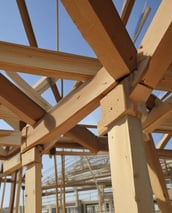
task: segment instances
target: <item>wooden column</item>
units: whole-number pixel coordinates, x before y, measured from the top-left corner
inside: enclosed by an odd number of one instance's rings
[[[111,129],[108,134],[109,144],[112,179],[112,183],[114,196],[115,200],[115,208],[116,212],[120,213],[127,212],[137,213],[154,212],[152,193],[148,175],[145,156],[142,136],[141,125],[139,119],[135,117],[127,115],[118,121],[117,121]]]
[[[108,133],[108,137],[110,160],[112,181],[112,185],[114,198],[115,212],[122,213],[127,212],[138,213],[143,213],[147,212],[152,213],[154,212],[153,198],[148,173],[145,154],[142,133],[142,128],[140,119],[134,113],[135,108],[132,102],[128,98],[126,85],[120,84],[113,90],[101,101],[102,113],[102,119],[99,123],[99,129],[104,132],[107,131]]]
[[[42,211],[42,198],[41,193],[42,195],[41,184],[41,170],[42,166],[41,161],[41,154],[40,147],[35,147],[30,150],[22,155],[22,161],[23,165],[27,165],[27,167],[25,179],[25,198],[26,202],[25,209],[25,213],[41,213]]]
[[[145,137],[145,148],[147,157],[148,169],[150,177],[152,188],[154,193],[157,200],[158,205],[162,213],[168,213],[172,212],[172,207],[170,203],[170,200],[168,192],[166,186],[163,174],[162,169],[160,165],[159,158],[156,152],[155,146],[153,140],[153,139],[150,134],[148,137]]]

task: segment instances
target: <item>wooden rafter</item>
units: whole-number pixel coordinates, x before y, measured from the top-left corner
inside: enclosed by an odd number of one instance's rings
[[[80,1],[74,0],[61,0],[64,6],[85,39],[93,49],[99,59],[103,65],[107,70],[116,80],[128,74],[132,71],[137,67],[136,60],[136,50],[118,14],[111,0],[107,0],[106,3],[102,0],[97,1],[85,0]]]
[[[21,120],[32,125],[38,120],[45,114],[45,111],[39,106],[35,103],[27,96],[21,91],[13,84],[1,74],[0,75],[0,102],[11,110],[11,111],[16,113],[20,119]]]
[[[53,51],[31,47],[3,42],[0,42],[0,69],[3,69],[7,71],[23,72],[27,73],[53,77],[60,78],[72,79],[81,80],[86,80],[92,78],[96,73],[102,66],[100,62],[96,59],[88,57],[81,56],[54,51]]]
[[[24,144],[28,148],[33,146],[37,144],[43,144],[49,142],[54,139],[65,133],[72,128],[81,120],[87,115],[91,112],[98,107],[100,99],[102,98],[103,94],[106,94],[110,89],[116,85],[116,83],[114,80],[107,72],[103,67],[91,81],[87,82],[77,89],[73,91],[67,96],[53,109],[42,118],[39,123],[33,127],[28,127],[23,130],[23,136],[28,137]]]

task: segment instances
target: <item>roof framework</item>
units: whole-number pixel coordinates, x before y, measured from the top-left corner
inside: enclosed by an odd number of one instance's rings
[[[172,159],[172,151],[165,149],[171,139],[172,131],[171,91],[172,51],[172,4],[171,0],[162,1],[138,49],[136,48],[128,33],[126,25],[132,13],[135,1],[126,0],[120,16],[113,2],[109,0],[104,1],[66,0],[61,1],[71,19],[94,52],[97,58],[95,58],[39,48],[36,39],[27,5],[23,0],[16,1],[28,41],[29,46],[4,41],[0,41],[0,69],[4,71],[0,75],[0,118],[12,127],[11,129],[0,130],[0,159],[3,165],[0,175],[2,183],[7,175],[11,176],[12,185],[9,206],[9,213],[14,208],[16,182],[22,181],[20,170],[25,167],[26,171],[25,184],[27,197],[26,202],[26,212],[30,211],[29,203],[34,202],[32,212],[41,212],[41,196],[42,192],[41,179],[41,159],[43,154],[58,155],[72,154],[77,155],[76,149],[82,150],[88,150],[92,153],[109,152],[112,178],[112,186],[116,193],[114,197],[116,205],[117,212],[125,212],[129,209],[133,212],[154,212],[153,207],[152,191],[149,182],[149,176],[153,191],[157,199],[158,205],[162,212],[171,212],[171,205],[165,182],[167,175],[161,167],[159,159]],[[90,124],[81,125],[80,121],[100,106],[101,108],[101,119],[94,127]],[[42,76],[32,87],[21,77],[20,72]],[[63,83],[66,79],[76,82],[67,95],[63,94]],[[42,95],[47,89],[51,90],[56,103],[53,107]],[[164,135],[157,145],[152,133],[159,133]],[[126,205],[121,205],[124,194],[128,194]],[[98,129],[98,135],[91,131],[89,127]],[[154,91],[158,89],[162,96],[156,96]],[[125,183],[125,189],[121,190],[119,186]],[[57,83],[61,81],[61,92]],[[143,14],[142,22],[148,14]],[[37,193],[33,195],[32,191],[36,189]],[[58,148],[64,149],[59,154]],[[144,194],[138,192],[144,190]]]

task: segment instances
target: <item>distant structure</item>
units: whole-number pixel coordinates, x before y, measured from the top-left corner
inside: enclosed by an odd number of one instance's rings
[[[95,54],[95,58],[39,48],[27,1],[21,0],[16,0],[16,5],[20,15],[29,45],[25,45],[13,43],[8,40],[0,41],[0,121],[7,124],[11,127],[0,130],[0,212],[17,213],[22,212],[29,213],[54,212],[58,213],[75,212],[90,213],[94,212],[105,213],[112,212],[123,213],[152,213],[156,211],[167,213],[172,213],[171,199],[172,157],[171,143],[172,129],[172,76],[172,0],[162,0],[154,14],[150,13],[156,9],[148,5],[137,14],[138,20],[134,17],[142,1],[125,0],[120,12],[116,9],[120,1],[102,0],[60,0],[71,19]],[[51,156],[54,166],[53,171],[50,178],[47,172],[42,172],[43,157]],[[91,114],[100,106],[101,115],[96,124],[81,122]],[[97,198],[88,200],[81,199],[81,192],[96,190]],[[37,77],[37,81],[34,85],[30,85],[28,80],[24,80],[20,73],[25,73],[29,77]],[[56,197],[53,206],[44,203],[44,197],[52,195]],[[128,30],[129,23],[135,25],[135,33],[133,40]],[[68,92],[64,93],[66,80],[72,84]],[[49,96],[44,93],[51,94],[56,103],[53,107],[49,101]],[[75,157],[68,166],[66,162],[67,156]],[[68,198],[68,194],[72,194],[73,198],[71,204]],[[137,47],[136,43],[142,36],[143,38]],[[149,15],[152,15],[152,21],[147,22]],[[4,202],[8,200],[9,205],[5,207]],[[149,24],[147,31],[142,29]],[[57,24],[59,20],[57,8]],[[60,30],[57,25],[57,34]]]

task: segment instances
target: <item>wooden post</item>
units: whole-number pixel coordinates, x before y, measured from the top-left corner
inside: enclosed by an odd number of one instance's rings
[[[11,188],[10,195],[10,200],[9,204],[8,213],[10,213],[14,211],[14,205],[15,195],[16,189],[16,185],[17,171],[16,171],[12,174],[11,178],[12,178]]]
[[[143,213],[147,212],[152,213],[154,212],[153,197],[149,179],[147,166],[143,140],[141,120],[137,116],[137,109],[133,102],[128,98],[129,88],[129,83],[127,80],[120,84],[101,100],[102,114],[102,119],[98,125],[99,132],[106,133],[108,132],[108,138],[110,159],[112,182],[112,186],[114,198],[115,208],[115,212],[122,213],[127,212],[138,213]]]
[[[159,159],[157,154],[153,140],[153,139],[150,134],[149,137],[145,137],[145,148],[147,157],[148,169],[150,177],[152,188],[157,200],[158,205],[162,213],[168,213],[172,212],[172,207],[170,203],[170,199],[169,196],[164,179],[162,169],[160,165]]]
[[[54,164],[55,178],[56,188],[55,186],[56,192],[56,213],[59,213],[59,200],[58,196],[59,198],[58,193],[58,176],[57,161],[55,153],[54,156]]]
[[[136,213],[143,213],[147,212],[152,213],[154,212],[152,191],[149,180],[144,149],[143,141],[142,136],[142,129],[140,121],[137,117],[127,115],[115,122],[115,124],[111,129],[108,134],[110,159],[111,164],[112,184],[115,201],[115,211],[119,213],[129,212]]]
[[[31,150],[28,151],[30,155],[27,154],[27,152],[23,154],[22,159],[25,164],[28,164],[27,167],[25,179],[25,199],[26,197],[25,213],[41,213],[42,211],[42,198],[41,193],[42,195],[41,184],[41,170],[42,166],[41,161],[41,152],[39,147],[34,147],[32,151],[34,152],[30,152]],[[33,155],[31,154],[34,153]]]
[[[18,183],[17,188],[16,203],[16,213],[20,212],[19,211],[20,203],[20,194],[21,190],[22,178],[22,170],[21,168],[18,172],[18,179],[17,177]]]

